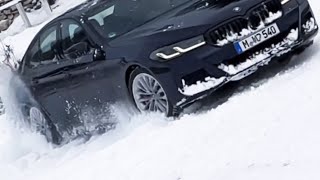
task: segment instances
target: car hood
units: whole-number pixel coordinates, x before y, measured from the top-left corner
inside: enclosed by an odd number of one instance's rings
[[[129,43],[136,43],[140,41],[146,43],[150,42],[155,43],[155,41],[162,45],[175,42],[183,39],[188,38],[205,33],[208,29],[225,21],[233,17],[245,15],[250,8],[266,0],[201,0],[199,1],[191,1],[149,22],[118,38],[110,43],[111,45],[116,46],[122,44],[122,42]]]

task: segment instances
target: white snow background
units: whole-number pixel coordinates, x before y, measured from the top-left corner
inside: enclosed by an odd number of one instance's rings
[[[62,147],[56,148],[45,142],[44,138],[36,134],[32,134],[17,128],[11,116],[5,115],[0,116],[0,180],[276,180],[320,180],[320,83],[320,36],[317,36],[314,45],[300,55],[295,57],[291,63],[285,67],[280,67],[280,71],[271,68],[270,72],[253,75],[251,82],[238,85],[234,94],[229,97],[217,106],[211,105],[216,99],[207,99],[205,104],[200,109],[195,107],[195,113],[186,114],[176,121],[169,121],[158,114],[147,114],[135,115],[123,113],[123,109],[119,107],[115,108],[114,112],[120,123],[117,129],[104,135],[96,137],[87,142],[75,141]],[[44,20],[48,20],[60,14],[72,6],[81,2],[77,0],[59,0],[52,16],[48,17],[44,12],[38,11],[28,15],[36,26],[26,29],[22,26],[22,19],[17,19],[7,32],[0,34],[4,42],[13,46],[16,56],[21,58],[33,37],[45,23],[38,24]],[[7,87],[7,81],[11,74],[1,69],[0,76],[0,90],[1,96],[10,96]],[[318,21],[320,21],[320,2],[316,0],[310,0]]]

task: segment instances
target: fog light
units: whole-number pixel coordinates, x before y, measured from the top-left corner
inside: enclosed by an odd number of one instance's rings
[[[302,25],[305,35],[306,34],[310,33],[318,28],[318,27],[314,18],[313,17],[311,18],[310,19],[306,21],[306,23]]]

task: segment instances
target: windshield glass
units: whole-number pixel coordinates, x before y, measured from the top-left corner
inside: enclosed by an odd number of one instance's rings
[[[166,12],[191,0],[116,0],[105,4],[102,7],[95,9],[88,13],[87,18],[90,24],[105,38],[112,39],[133,29],[138,26],[142,25],[149,21]]]

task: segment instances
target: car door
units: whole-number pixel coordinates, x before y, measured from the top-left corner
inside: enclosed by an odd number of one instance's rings
[[[72,106],[71,110],[73,115],[78,118],[89,131],[96,127],[109,122],[110,108],[110,104],[114,103],[119,97],[118,91],[119,87],[112,77],[120,73],[119,66],[121,59],[106,60],[104,55],[99,59],[95,59],[94,56],[95,51],[101,47],[94,43],[87,32],[80,23],[72,19],[67,19],[62,22],[61,31],[62,37],[61,46],[64,61],[75,62],[67,71],[70,78],[70,88],[68,92],[69,102],[72,102]]]
[[[64,131],[68,126],[64,125],[70,121],[70,117],[67,112],[68,105],[66,101],[67,94],[66,89],[69,83],[67,74],[63,72],[64,64],[60,63],[61,58],[60,58],[58,38],[59,38],[59,31],[58,24],[49,25],[49,26],[40,32],[32,43],[24,58],[21,78],[25,83],[33,97],[44,113],[46,113],[52,122],[57,125],[59,130]],[[31,105],[35,107],[35,104]]]

